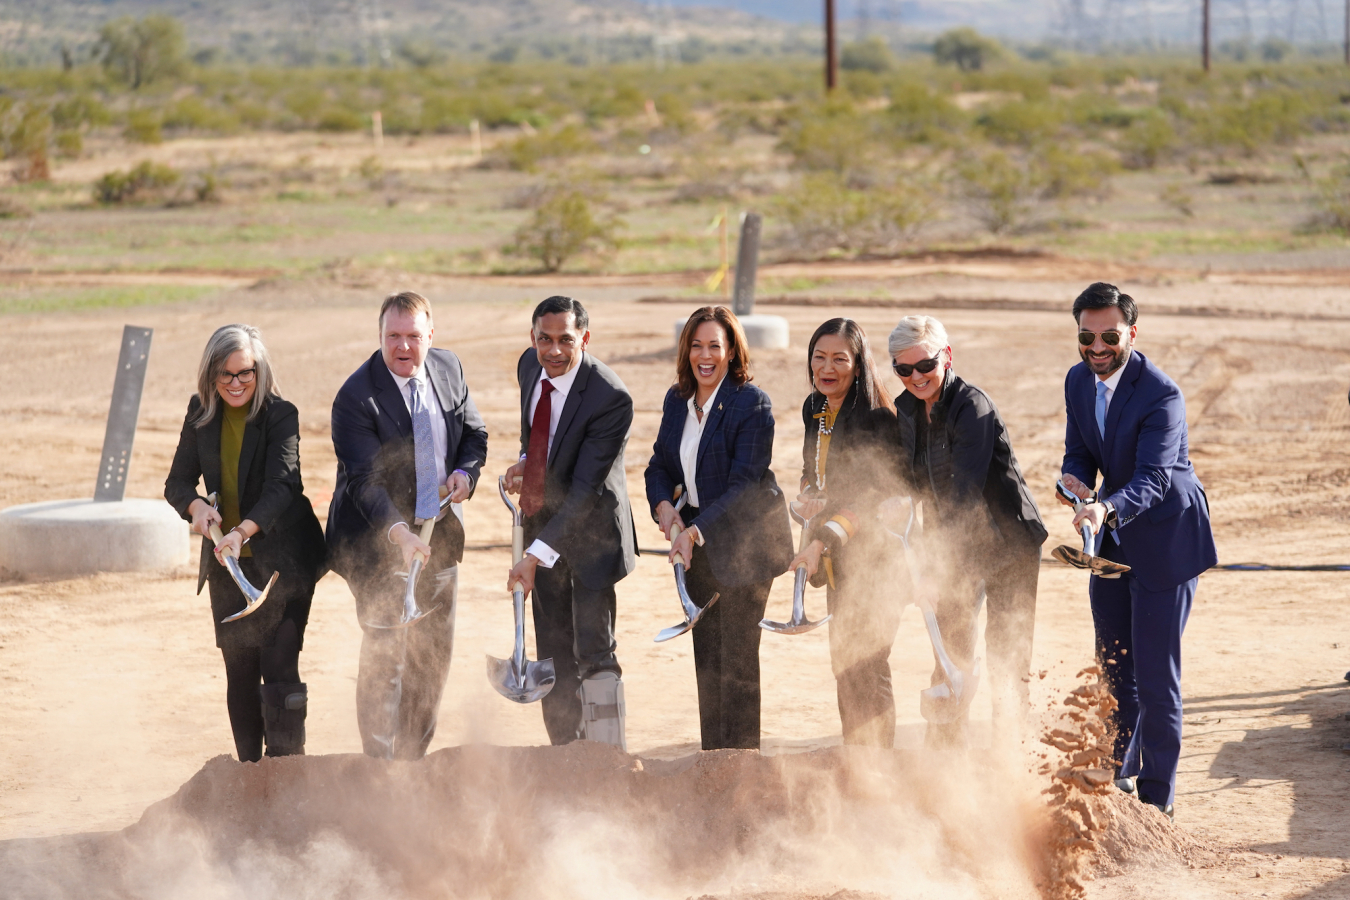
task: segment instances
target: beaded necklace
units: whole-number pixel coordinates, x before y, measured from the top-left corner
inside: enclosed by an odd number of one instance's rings
[[[823,442],[823,438],[832,435],[837,415],[837,410],[832,414],[827,400],[822,411],[815,416],[818,422],[818,431],[815,455],[816,488],[823,493],[826,489],[826,474],[821,464],[821,449]]]

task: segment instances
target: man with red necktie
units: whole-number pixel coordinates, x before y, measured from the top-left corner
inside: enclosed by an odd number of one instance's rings
[[[527,545],[524,557],[508,574],[507,587],[519,582],[531,593],[538,659],[553,658],[558,682],[542,702],[545,724],[552,744],[564,744],[583,737],[625,748],[623,688],[614,632],[616,605],[615,584],[635,568],[636,537],[627,491],[623,455],[633,417],[632,398],[618,375],[585,351],[590,337],[587,310],[573,298],[554,296],[539,303],[532,316],[531,345],[518,362],[522,418],[521,459],[506,472],[507,490],[519,494]]]

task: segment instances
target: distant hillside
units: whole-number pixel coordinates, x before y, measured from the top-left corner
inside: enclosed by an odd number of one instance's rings
[[[13,62],[30,63],[56,60],[62,44],[77,56],[91,46],[102,23],[117,17],[162,13],[182,20],[193,48],[235,59],[293,62],[365,62],[402,55],[413,60],[435,61],[448,55],[495,52],[507,60],[519,49],[538,55],[600,61],[652,55],[654,46],[669,54],[697,54],[716,47],[751,52],[802,51],[803,27],[738,10],[706,6],[676,8],[637,0],[500,0],[494,3],[461,0],[161,0],[0,0],[0,52]]]

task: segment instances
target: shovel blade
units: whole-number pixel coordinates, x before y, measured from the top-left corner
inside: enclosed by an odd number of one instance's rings
[[[556,670],[552,658],[535,662],[526,661],[523,673],[517,670],[512,660],[500,659],[488,655],[486,659],[488,679],[499,694],[517,703],[526,704],[540,700],[550,692],[556,683]]]
[[[394,624],[363,623],[364,627],[377,630],[399,630],[407,628],[421,621],[439,609],[442,604],[438,604],[427,611],[423,611],[419,610],[416,614],[406,619]]]
[[[977,658],[969,673],[964,672],[955,686],[948,680],[920,692],[920,714],[926,721],[938,724],[947,724],[957,721],[969,709],[977,692],[980,678],[980,662]]]
[[[827,623],[832,617],[831,613],[821,620],[814,622],[808,620],[794,621],[786,623],[777,622],[766,619],[762,619],[759,624],[762,629],[780,634],[793,635],[806,633]]]
[[[663,629],[655,638],[653,642],[665,642],[681,635],[691,630],[717,601],[720,597],[720,593],[715,593],[705,606],[700,608],[691,604],[695,612],[687,616],[686,620],[680,624]]]
[[[1062,545],[1052,549],[1052,556],[1061,562],[1076,568],[1087,570],[1102,578],[1118,578],[1123,574],[1130,571],[1130,566],[1088,554],[1081,549],[1066,545]]]
[[[265,586],[256,596],[250,599],[246,593],[246,606],[241,610],[221,620],[221,624],[237,621],[255,612],[266,600],[279,577],[279,572],[274,572]]]

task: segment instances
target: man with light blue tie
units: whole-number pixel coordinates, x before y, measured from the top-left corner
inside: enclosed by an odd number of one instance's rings
[[[1089,591],[1099,657],[1119,707],[1115,715],[1117,786],[1172,817],[1182,732],[1180,640],[1190,612],[1199,575],[1217,562],[1206,496],[1189,460],[1184,398],[1176,384],[1133,347],[1138,332],[1136,302],[1113,285],[1098,282],[1085,289],[1073,303],[1082,362],[1069,371],[1065,384],[1067,423],[1062,481],[1069,490],[1090,502],[1074,517],[1074,527],[1089,520],[1098,542],[1097,555],[1130,566],[1129,572],[1115,578],[1091,576]],[[1101,489],[1093,492],[1100,474]]]
[[[332,412],[332,438],[339,468],[326,531],[330,568],[344,577],[353,593],[363,634],[357,685],[357,711],[364,752],[378,758],[420,759],[433,737],[453,647],[458,562],[463,555],[464,535],[459,504],[471,495],[486,457],[487,431],[469,394],[459,359],[449,350],[431,348],[434,329],[429,301],[412,291],[386,297],[379,315],[381,346],[346,382],[335,399]],[[428,616],[399,629],[406,573],[415,554],[425,559],[425,574],[417,583],[417,604]],[[415,526],[436,517],[429,546],[421,540]],[[453,503],[444,514],[438,508],[442,485]]]

